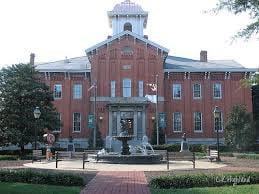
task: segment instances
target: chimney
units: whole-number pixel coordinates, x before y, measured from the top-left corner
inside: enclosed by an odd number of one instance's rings
[[[203,62],[207,62],[208,60],[207,55],[207,51],[203,50],[201,50],[200,55],[200,61]]]
[[[35,55],[36,54],[32,53],[30,55],[30,65],[34,66]]]

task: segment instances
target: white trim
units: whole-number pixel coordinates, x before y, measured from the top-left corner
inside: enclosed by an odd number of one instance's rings
[[[80,112],[73,112],[73,119],[72,123],[73,129],[73,133],[80,133],[81,131],[81,127],[82,127],[81,123],[81,119],[82,117]],[[75,113],[79,113],[80,115],[80,130],[79,131],[75,131],[74,128],[74,115]]]
[[[116,81],[115,80],[111,80],[111,82],[110,82],[110,92],[111,92],[111,95],[110,95],[112,98],[116,97]],[[113,93],[113,89],[114,89],[114,93]],[[113,84],[114,83],[114,84]],[[114,87],[113,87],[114,86]],[[114,95],[113,95],[114,94]]]
[[[203,133],[203,116],[202,112],[199,112],[197,111],[193,113],[193,118],[194,130],[192,130],[196,133]],[[201,115],[201,122],[200,120],[201,124],[201,130],[195,130],[195,113],[200,113]]]
[[[181,100],[182,96],[182,88],[180,83],[174,83],[172,86],[172,88],[173,92],[172,90],[173,95],[173,99],[176,100]],[[174,89],[174,85],[175,87],[176,85],[180,86],[180,97],[175,97]]]
[[[123,78],[122,83],[122,96],[125,97],[129,98],[132,97],[132,80],[129,78]],[[130,88],[130,95],[129,96],[125,96],[124,92],[124,88],[126,89]],[[129,81],[130,87],[124,87],[124,80],[125,81]]]
[[[74,85],[73,83],[72,89],[73,93],[72,91],[73,96],[73,100],[81,100],[83,96],[83,87],[82,83],[75,83]],[[75,86],[82,86],[78,88],[80,88],[80,91],[79,89],[80,92],[80,96],[75,96],[76,92],[75,94]]]
[[[176,133],[181,133],[182,132],[182,128],[184,127],[182,127],[183,123],[183,117],[181,112],[173,112],[173,132]],[[174,125],[175,117],[175,113],[180,113],[181,121],[181,130],[180,131],[176,130],[175,131]]]
[[[53,96],[54,100],[58,100],[62,99],[63,94],[62,96],[63,89],[62,88],[62,84],[58,83],[56,84],[54,84],[53,92]],[[55,87],[57,86],[61,86],[61,97],[55,97],[56,92],[55,91]]]
[[[205,72],[226,72],[226,71],[231,73],[232,72],[255,72],[258,70],[254,68],[239,68],[241,69],[237,68],[217,68],[219,69],[211,68],[205,68],[195,69],[191,67],[186,68],[184,69],[179,69],[175,68],[174,70],[174,68],[170,69],[164,69],[164,72],[181,72],[183,73],[187,71],[190,72],[194,72],[198,73]]]
[[[194,100],[201,99],[202,99],[202,94],[201,87],[201,83],[193,83],[192,87],[193,85],[192,90],[193,88],[193,98]],[[194,91],[194,87],[195,85],[199,85],[199,89],[200,97],[196,97],[194,96],[195,92]]]
[[[222,99],[222,83],[218,82],[214,82],[213,84],[213,99]],[[216,87],[214,87],[216,84],[220,85],[220,97],[216,97],[214,96],[215,92],[214,94],[214,88]]]

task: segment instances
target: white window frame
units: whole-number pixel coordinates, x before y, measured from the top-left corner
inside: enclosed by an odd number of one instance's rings
[[[220,83],[213,83],[213,98],[216,99],[222,99],[222,84]],[[215,96],[215,91],[216,85],[219,85],[220,87],[220,96],[218,97],[219,96]]]
[[[203,132],[203,117],[202,112],[194,112],[193,114],[194,128],[194,132],[201,133]],[[200,129],[202,130],[196,130],[195,127],[196,122],[195,117],[196,119],[195,115],[196,117],[196,113],[200,113],[200,119],[201,117],[200,124]]]
[[[111,83],[111,97],[116,97],[116,81],[112,80]]]
[[[182,95],[182,89],[181,84],[173,84],[172,88],[173,92],[173,99],[181,99]],[[174,96],[176,95],[175,92],[174,88],[177,86],[179,86],[180,90],[180,97]]]
[[[55,129],[52,131],[55,133],[61,133],[62,127],[61,129],[62,118],[61,113],[58,113],[57,112],[58,116],[60,123],[59,130]]]
[[[173,115],[173,132],[177,133],[181,133],[182,132],[183,118],[182,113],[180,112],[174,112]],[[180,113],[180,117],[181,121],[180,119],[181,125],[181,129],[179,130],[175,130],[175,124],[174,126],[175,120],[175,113]]]
[[[201,91],[201,84],[199,83],[194,83],[193,86],[193,99],[201,99],[202,98]],[[195,94],[195,86],[198,85],[199,85],[199,97],[196,97]]]
[[[55,100],[58,99],[62,99],[62,84],[54,84],[53,96]],[[60,89],[60,97],[56,95],[58,94],[56,91],[56,87],[60,87],[61,91]]]
[[[125,78],[124,80],[123,78],[123,82],[122,85],[123,83],[122,89],[123,87],[123,97],[131,97],[132,95],[132,84],[131,79],[127,78]],[[129,82],[129,86],[126,87],[125,85],[128,85],[126,84],[128,80]],[[129,91],[129,96],[127,93],[128,89]]]
[[[142,80],[138,82],[138,91],[139,97],[144,97],[144,80],[143,82]]]
[[[78,83],[76,84],[74,84],[73,87],[73,99],[82,99],[82,88],[83,90],[82,84]]]
[[[224,131],[223,118],[223,113],[221,110],[220,114],[221,124],[221,129],[219,130],[217,131],[221,133]],[[215,119],[216,119],[213,114],[213,118],[214,122],[213,121],[214,125],[214,131],[217,132],[216,128],[216,124]]]
[[[72,122],[73,126],[73,131],[74,133],[78,133],[81,132],[81,125],[82,127],[81,122],[81,117],[82,119],[81,113],[77,112],[74,112],[73,115],[73,124]],[[75,118],[75,114],[79,114],[80,115],[79,122],[80,126],[79,127],[80,130],[79,131],[75,131],[75,121],[76,123]]]

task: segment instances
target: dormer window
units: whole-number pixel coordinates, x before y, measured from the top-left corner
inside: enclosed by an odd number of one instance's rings
[[[130,23],[125,23],[124,26],[124,31],[128,31],[132,32],[132,24]]]

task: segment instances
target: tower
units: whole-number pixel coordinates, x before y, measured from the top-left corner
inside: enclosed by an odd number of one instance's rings
[[[148,16],[148,12],[144,11],[141,6],[134,3],[129,0],[125,0],[125,1],[115,5],[115,6],[112,11],[108,11],[109,23],[113,31],[113,35],[115,35],[127,30],[132,32],[141,36],[143,36],[144,27],[145,28],[146,28]]]

